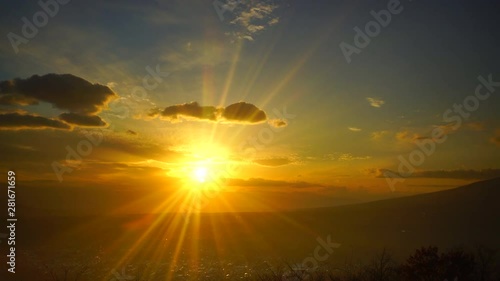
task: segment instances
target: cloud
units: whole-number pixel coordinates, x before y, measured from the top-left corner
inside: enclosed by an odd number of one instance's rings
[[[436,141],[436,136],[433,137],[434,133],[444,136],[459,132],[466,131],[479,132],[484,130],[486,126],[484,122],[467,122],[458,128],[455,128],[455,125],[451,123],[440,125],[432,125],[431,127],[413,128],[409,130],[405,129],[395,134],[396,140],[402,142],[410,143],[414,143],[415,141],[428,139],[431,140]]]
[[[426,138],[416,133],[413,133],[407,130],[403,130],[405,131],[397,132],[395,136],[397,140],[403,142],[407,142],[412,143],[419,139],[423,139]]]
[[[366,160],[371,159],[371,156],[355,156],[350,153],[333,153],[331,154],[327,154],[323,157],[329,160],[338,161],[345,161],[362,160]]]
[[[254,6],[250,6],[246,9],[237,15],[237,17],[230,23],[235,24],[239,24],[245,27],[252,26],[251,22],[257,20],[261,20],[269,17],[272,13],[277,7],[276,5],[264,3],[258,3]]]
[[[380,108],[381,107],[385,104],[385,100],[384,102],[383,100],[378,98],[373,98],[370,97],[366,98],[366,99],[372,107]]]
[[[59,119],[71,124],[82,126],[97,127],[107,126],[106,122],[96,115],[83,115],[75,113],[63,113],[59,115]]]
[[[355,127],[348,127],[348,131],[349,130],[353,132],[358,132],[362,131],[362,129]]]
[[[181,121],[181,116],[185,119],[189,119],[205,121],[239,123],[250,123],[254,124],[263,122],[267,120],[267,116],[265,112],[252,104],[244,102],[240,102],[232,104],[226,107],[204,106],[199,105],[196,101],[190,103],[180,104],[167,107],[163,110],[156,108],[151,110],[148,116],[151,117],[159,117],[173,122],[177,122]],[[283,123],[278,122],[280,126]]]
[[[478,170],[468,169],[456,169],[454,170],[426,170],[416,171],[409,176],[411,178],[438,178],[457,179],[472,180],[489,179],[493,178],[500,177],[500,169],[484,169]],[[373,175],[380,178],[385,178],[386,174],[398,175],[397,172],[386,169],[372,169],[367,172]]]
[[[233,11],[236,16],[234,18],[230,23],[240,28],[239,30],[227,33],[227,35],[231,35],[239,39],[243,39],[251,41],[254,41],[254,35],[269,27],[275,25],[279,22],[279,17],[274,16],[273,13],[278,7],[278,5],[269,3],[259,2],[255,3],[251,2],[247,4],[240,1],[237,4],[234,0],[233,6],[235,7]]]
[[[266,159],[257,159],[252,162],[254,162],[258,164],[263,166],[274,167],[282,166],[287,165],[293,163],[293,160],[292,160],[288,158],[268,158]]]
[[[433,137],[431,133],[420,133],[424,130],[418,128],[414,129],[404,129],[403,131],[397,132],[396,132],[394,136],[397,142],[401,144],[413,144],[419,141],[427,140],[438,141],[439,139],[434,136]],[[442,135],[446,135],[447,133],[444,129]],[[418,132],[413,132],[415,131],[420,131]]]
[[[277,128],[286,127],[288,124],[285,120],[281,119],[272,119],[267,122],[273,127]]]
[[[60,109],[82,114],[94,114],[100,112],[107,103],[117,96],[109,87],[98,84],[93,84],[79,77],[69,74],[47,74],[42,76],[34,75],[29,78],[25,79],[18,78],[0,82],[0,101],[16,105],[21,105],[32,104],[38,101],[48,102]]]
[[[384,131],[378,131],[372,132],[371,137],[374,140],[379,140],[390,134],[390,132],[386,130],[382,130]]]
[[[265,112],[261,110],[254,105],[249,103],[241,102],[237,102],[239,103],[232,104],[226,107],[223,112],[222,117],[227,120],[231,121],[240,122],[259,123],[267,120],[267,116]]]
[[[35,98],[23,96],[24,95],[14,94],[4,94],[2,95],[0,91],[0,105],[19,105],[23,106],[32,105],[38,104],[38,100],[35,99]]]
[[[196,102],[192,102],[190,103],[180,104],[166,107],[164,110],[154,109],[150,112],[149,116],[154,117],[159,116],[163,119],[174,121],[180,121],[180,116],[184,117],[205,120],[217,121],[217,117],[218,109],[213,106],[201,106]]]
[[[249,32],[254,33],[265,29],[265,27],[260,25],[249,25],[247,28]]]
[[[132,130],[127,130],[126,133],[131,135],[135,135],[133,136],[138,135],[138,133]]]
[[[13,130],[22,129],[43,129],[47,128],[58,129],[63,129],[67,130],[72,128],[67,124],[58,120],[47,118],[40,116],[26,114],[14,113],[8,113],[6,114],[0,114],[0,129],[15,129]]]
[[[272,19],[267,23],[271,26],[274,25],[278,23],[279,23],[279,17],[277,17]]]
[[[442,125],[433,125],[433,129],[438,129],[442,131],[443,133],[443,135],[448,135],[455,132],[455,131],[461,129],[459,128],[454,128],[455,126],[454,124],[450,123]]]
[[[118,96],[108,87],[98,84],[93,84],[79,77],[69,74],[47,74],[42,76],[34,75],[26,79],[17,78],[0,82],[0,105],[19,106],[35,105],[41,102],[46,102],[51,104],[56,108],[69,111],[71,112],[59,114],[59,120],[49,118],[41,116],[22,113],[3,116],[3,120],[12,120],[12,125],[6,124],[1,128],[15,129],[24,128],[47,128],[70,129],[69,124],[81,126],[98,127],[107,125],[97,114],[113,99]]]

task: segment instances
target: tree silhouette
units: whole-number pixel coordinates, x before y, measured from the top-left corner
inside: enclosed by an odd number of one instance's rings
[[[441,281],[445,278],[440,279],[438,275],[440,268],[440,259],[437,247],[430,246],[428,247],[424,247],[417,249],[415,253],[408,258],[406,262],[402,266],[402,273],[405,279],[411,281]]]
[[[440,270],[444,277],[449,280],[454,280],[452,279],[457,278],[460,280],[474,280],[473,277],[475,266],[475,262],[473,254],[467,253],[461,249],[455,249],[441,255],[440,260]]]
[[[465,281],[474,280],[473,277],[476,265],[474,255],[466,252],[462,249],[454,249],[440,255],[437,247],[430,246],[417,249],[415,253],[409,257],[405,263],[401,267],[401,272],[405,280],[412,281],[430,281],[457,280]]]

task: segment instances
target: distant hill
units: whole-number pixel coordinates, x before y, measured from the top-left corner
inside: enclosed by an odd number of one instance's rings
[[[466,246],[472,246],[482,244],[500,248],[500,178],[495,178],[444,191],[413,196],[339,207],[311,209],[294,212],[289,215],[297,221],[307,222],[308,226],[323,233],[330,233],[337,238],[338,242],[351,243],[363,249],[368,248],[372,245],[384,245],[394,250],[397,250],[403,254],[423,245],[439,245],[443,247]]]

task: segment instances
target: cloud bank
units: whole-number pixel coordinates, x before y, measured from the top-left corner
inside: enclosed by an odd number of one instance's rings
[[[69,74],[47,74],[42,76],[34,75],[26,79],[17,78],[12,80],[4,81],[0,82],[0,96],[4,99],[10,99],[12,104],[23,105],[27,100],[48,102],[60,109],[82,114],[94,114],[99,112],[109,101],[117,96],[111,89],[106,86],[98,84],[93,84],[79,77]]]
[[[96,115],[104,109],[110,101],[118,96],[109,87],[98,84],[94,84],[82,78],[69,74],[47,74],[42,76],[34,75],[26,79],[16,78],[12,80],[0,81],[0,105],[11,106],[21,106],[34,105],[44,102],[52,104],[56,108],[70,112],[59,114],[59,120],[36,115],[24,114],[4,114],[1,118],[0,128],[6,129],[45,128],[70,129],[69,124],[81,126],[91,126],[96,127],[105,126],[106,124],[100,117]]]

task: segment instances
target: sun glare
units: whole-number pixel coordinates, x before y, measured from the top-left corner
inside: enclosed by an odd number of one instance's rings
[[[193,178],[197,181],[201,183],[203,183],[207,180],[208,170],[206,167],[198,167],[194,169],[193,174]]]

